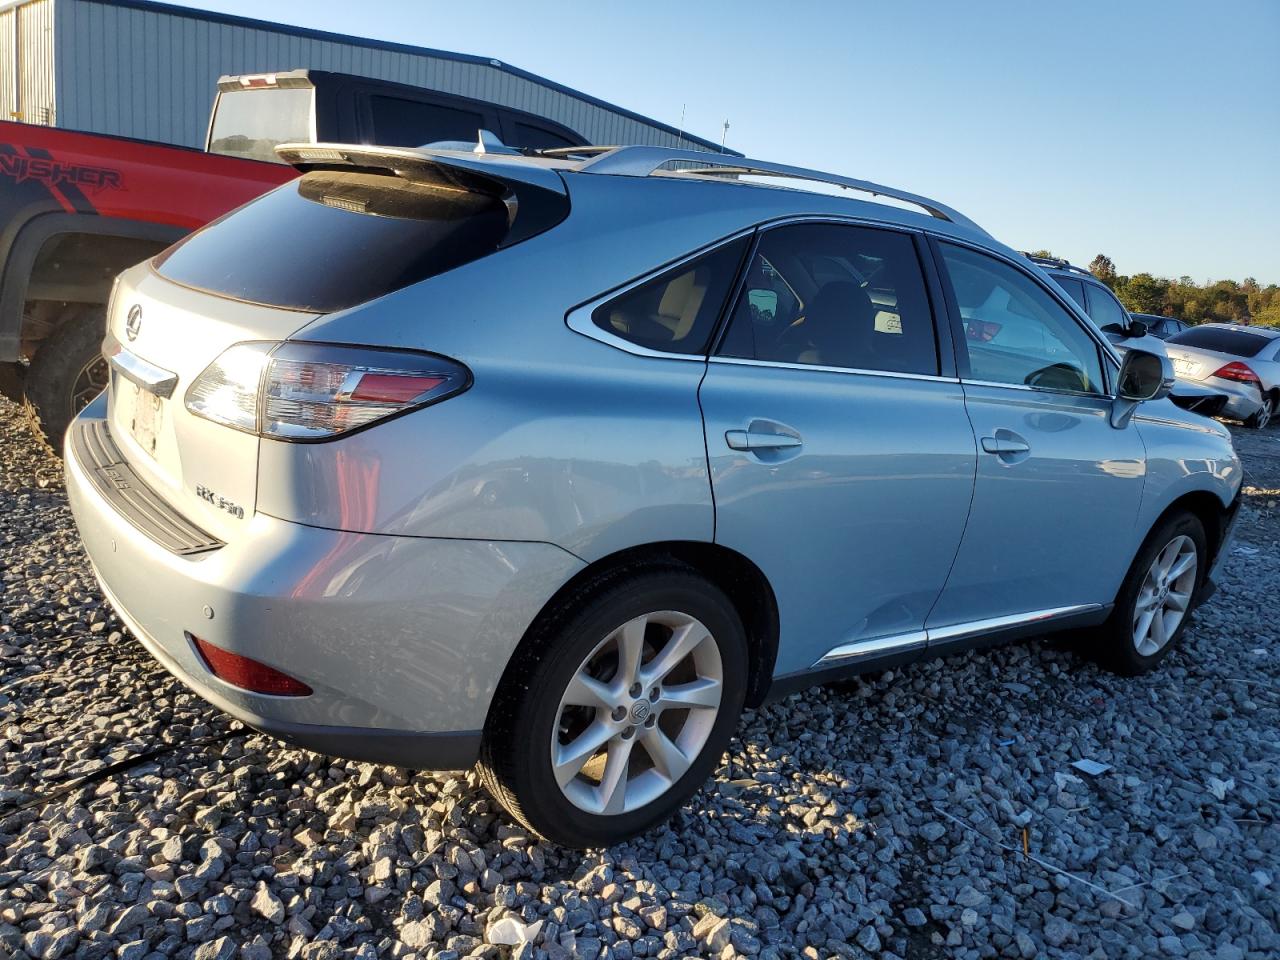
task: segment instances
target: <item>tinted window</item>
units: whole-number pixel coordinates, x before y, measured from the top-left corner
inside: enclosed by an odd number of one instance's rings
[[[1168,342],[1244,357],[1255,357],[1263,348],[1272,342],[1272,338],[1249,332],[1222,327],[1208,325],[1189,328],[1170,338]]]
[[[736,277],[748,239],[744,238],[727,244],[632,289],[596,308],[592,315],[593,322],[602,329],[640,346],[659,351],[686,354],[703,354]]]
[[[1088,314],[1100,329],[1109,332],[1123,333],[1128,328],[1128,321],[1123,308],[1116,298],[1106,289],[1092,283],[1088,285]]]
[[[1054,280],[1071,298],[1075,303],[1083,309],[1086,307],[1086,302],[1083,283],[1077,279],[1055,275],[1052,275]]]
[[[931,309],[914,243],[909,234],[832,224],[798,224],[764,232],[754,253],[720,354],[767,361],[934,375],[938,373],[937,347]]]
[[[157,258],[158,272],[178,283],[237,299],[310,311],[332,311],[361,303],[493,253],[508,234],[508,209],[500,200],[478,194],[411,183],[392,176],[350,172],[312,171],[192,234]],[[557,213],[547,210],[540,228],[545,229],[563,217],[563,208]],[[521,204],[522,210],[533,210],[538,205]]]
[[[370,103],[375,143],[384,146],[419,146],[436,141],[449,140],[475,142],[478,138],[480,129],[492,126],[482,113],[438,104],[387,96],[371,96]]]
[[[579,142],[570,139],[554,131],[544,127],[521,122],[508,123],[513,130],[514,141],[509,145],[537,149],[549,149],[579,146]]]
[[[1098,346],[1077,321],[1032,278],[1002,261],[968,249],[942,244],[944,259],[964,325],[971,379],[1000,383],[1023,384],[1048,389],[1101,395],[1104,389]]]
[[[312,141],[311,122],[313,89],[309,87],[262,88],[223,92],[218,97],[210,135],[210,152],[270,162],[283,162],[275,155],[274,146],[283,143]]]

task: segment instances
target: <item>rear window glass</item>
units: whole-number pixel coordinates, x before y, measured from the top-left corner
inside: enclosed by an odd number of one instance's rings
[[[1171,337],[1168,342],[1228,354],[1245,357],[1252,357],[1258,354],[1267,344],[1272,342],[1271,338],[1248,332],[1220,327],[1203,326],[1190,328]]]
[[[509,145],[537,149],[555,149],[579,146],[581,142],[571,140],[557,132],[541,126],[520,122],[514,122],[514,141]]]
[[[283,162],[275,155],[274,146],[283,143],[312,141],[311,115],[314,90],[310,87],[262,88],[223,92],[218,97],[210,135],[209,152],[269,162]]]
[[[734,281],[747,243],[747,237],[719,247],[656,278],[645,282],[595,309],[591,317],[596,326],[627,341],[652,350],[682,354],[700,354],[704,352]]]
[[[329,312],[353,306],[494,253],[508,235],[508,209],[500,200],[480,194],[407,182],[394,176],[352,172],[312,171],[192,234],[160,256],[155,263],[160,274],[183,285],[240,300],[307,311]]]

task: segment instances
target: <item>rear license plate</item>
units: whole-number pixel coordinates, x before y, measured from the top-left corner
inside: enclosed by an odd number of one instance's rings
[[[138,445],[150,456],[155,456],[158,436],[163,420],[163,400],[129,380],[120,377],[121,394],[125,402],[124,414],[129,426],[130,434]]]
[[[1180,358],[1175,358],[1173,362],[1174,364],[1175,372],[1182,374],[1191,374],[1195,371],[1197,364],[1191,360]]]

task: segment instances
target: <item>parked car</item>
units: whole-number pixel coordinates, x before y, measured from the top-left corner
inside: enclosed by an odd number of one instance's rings
[[[1162,354],[1163,348],[1160,339],[1152,335],[1145,322],[1129,313],[1109,287],[1086,270],[1075,265],[1064,259],[1023,254],[1043,269],[1088,315],[1122,355],[1129,349],[1136,346],[1153,353]]]
[[[1229,395],[1223,414],[1241,420],[1249,427],[1262,428],[1269,424],[1280,407],[1280,330],[1232,324],[1208,323],[1193,326],[1169,338],[1166,347],[1179,379],[1206,386]]]
[[[101,355],[105,305],[115,274],[150,257],[194,229],[297,175],[279,161],[272,147],[279,142],[317,139],[416,145],[444,139],[476,140],[482,128],[526,149],[580,146],[586,142],[579,134],[551,120],[498,105],[386,81],[322,71],[298,71],[221,77],[214,101],[206,152],[157,143],[0,121],[0,392],[26,405],[56,448],[75,412],[106,386],[107,366]]]
[[[1147,331],[1151,336],[1164,340],[1184,330],[1189,329],[1191,325],[1175,318],[1158,315],[1141,313],[1130,313],[1132,318],[1145,324]]]
[[[478,768],[492,793],[522,824],[569,847],[607,844],[654,826],[687,800],[717,765],[743,708],[842,676],[1060,628],[1091,628],[1100,657],[1126,675],[1152,670],[1177,640],[1189,611],[1208,594],[1237,505],[1242,474],[1226,428],[1171,405],[1169,360],[1135,348],[1122,361],[1097,329],[1040,270],[948,206],[883,185],[756,161],[644,146],[530,157],[335,145],[280,148],[303,175],[120,276],[109,313],[110,390],[81,413],[66,440],[67,487],[79,530],[107,598],[155,657],[201,696],[258,729],[325,753],[416,768]],[[752,174],[829,183],[906,202],[926,212],[752,182]]]

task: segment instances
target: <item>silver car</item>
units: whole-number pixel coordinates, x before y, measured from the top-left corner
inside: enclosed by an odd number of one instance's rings
[[[109,313],[110,390],[77,418],[65,449],[68,488],[81,536],[108,599],[154,657],[203,697],[258,729],[324,753],[421,769],[472,766],[514,818],[563,845],[604,845],[660,823],[706,781],[744,709],[830,679],[1053,629],[1091,627],[1098,656],[1128,675],[1151,669],[1171,650],[1191,609],[1206,596],[1236,509],[1242,474],[1225,428],[1171,404],[1168,360],[1135,348],[1122,363],[1099,330],[1044,273],[948,206],[886,186],[756,161],[641,146],[516,155],[310,144],[281,150],[303,175],[120,276]],[[916,210],[758,182],[758,175],[828,183],[913,204]]]
[[[1249,427],[1264,428],[1271,422],[1280,406],[1280,330],[1232,324],[1209,323],[1192,326],[1166,340],[1166,349],[1179,380],[1216,390],[1229,396],[1222,415],[1241,420]]]

